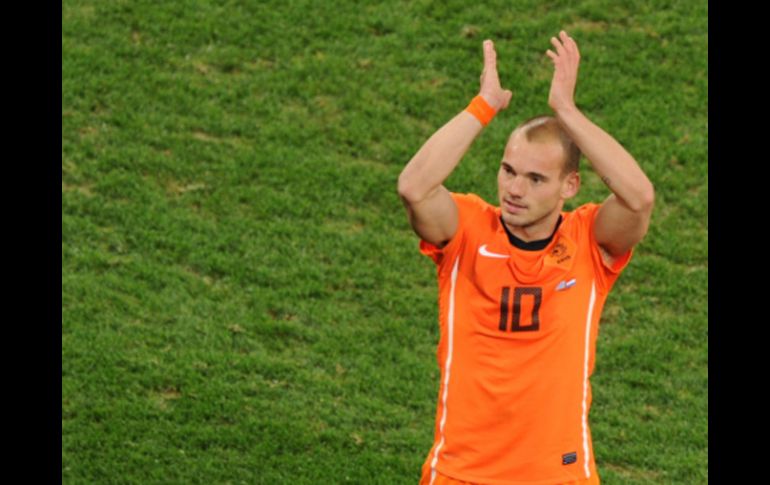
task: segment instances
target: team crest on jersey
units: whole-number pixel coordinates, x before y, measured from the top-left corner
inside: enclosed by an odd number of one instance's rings
[[[560,240],[555,245],[551,252],[551,256],[555,259],[557,263],[561,263],[566,261],[571,256],[567,252],[567,246]]]
[[[561,237],[556,242],[546,257],[546,263],[553,266],[559,266],[567,270],[572,265],[576,249],[575,248],[575,244],[567,238]]]

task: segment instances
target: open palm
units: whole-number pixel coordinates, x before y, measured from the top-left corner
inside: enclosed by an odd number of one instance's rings
[[[552,37],[551,42],[554,47],[555,52],[549,49],[546,53],[552,60],[554,65],[554,72],[549,95],[549,106],[556,112],[565,109],[572,109],[575,105],[574,99],[580,56],[576,42],[565,32],[561,31],[558,38]]]

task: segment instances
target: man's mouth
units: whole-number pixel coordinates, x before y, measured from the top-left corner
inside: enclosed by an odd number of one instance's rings
[[[506,199],[504,201],[505,209],[509,212],[514,213],[518,213],[523,211],[528,207],[526,206]]]

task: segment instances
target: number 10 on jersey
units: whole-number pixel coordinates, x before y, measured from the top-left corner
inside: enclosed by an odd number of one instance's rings
[[[518,332],[525,331],[535,331],[539,330],[539,313],[542,297],[542,287],[503,287],[501,291],[499,330],[504,331]],[[532,309],[522,320],[522,308],[527,300],[531,300]],[[513,294],[512,303],[511,300],[511,289]]]

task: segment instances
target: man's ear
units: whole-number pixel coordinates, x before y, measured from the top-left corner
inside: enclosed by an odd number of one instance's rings
[[[574,171],[565,176],[564,180],[562,181],[561,196],[564,199],[568,199],[574,197],[577,193],[580,187],[580,174],[576,171]]]

